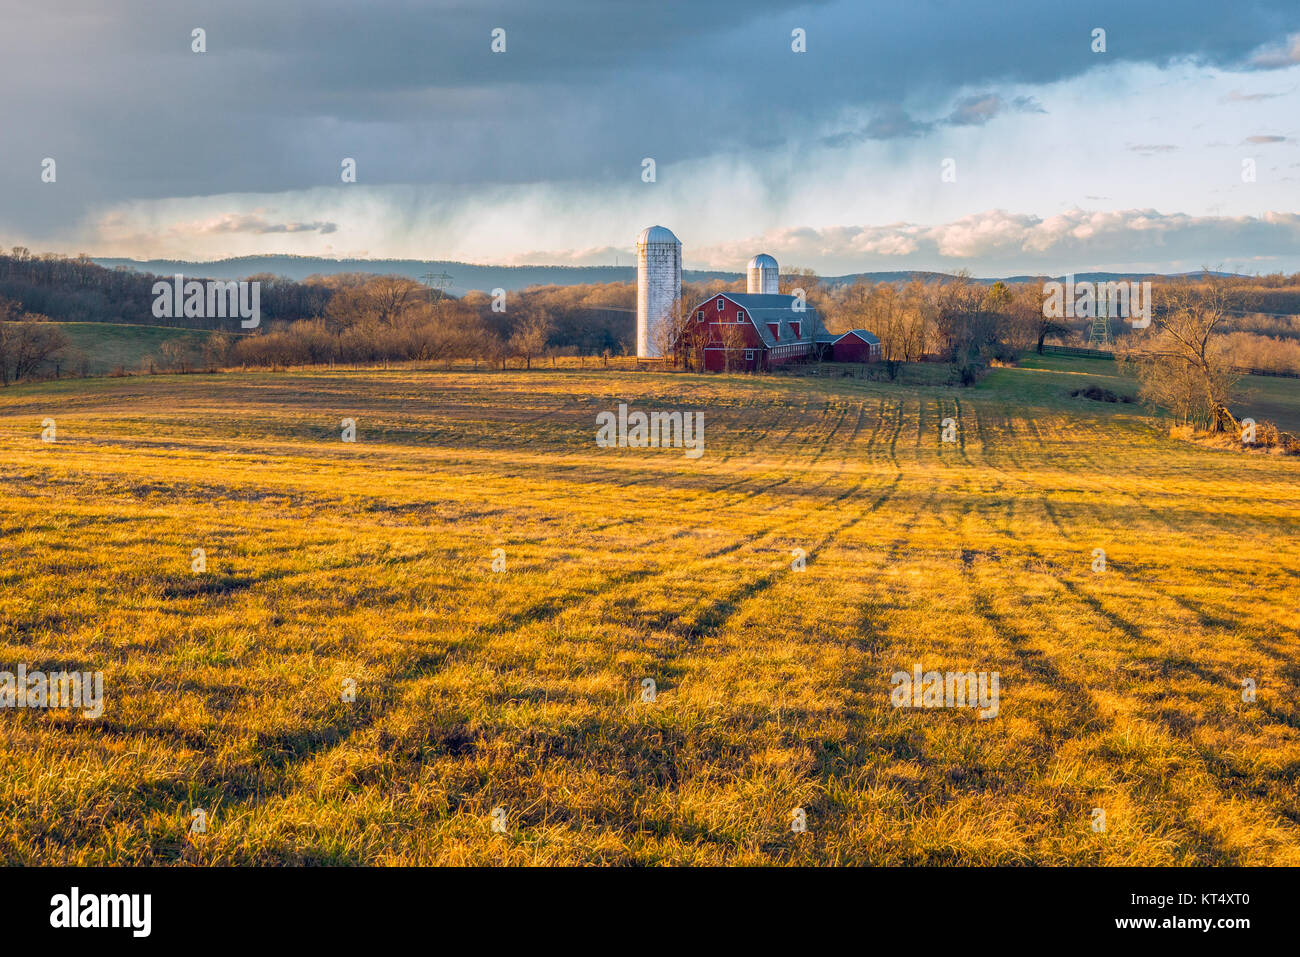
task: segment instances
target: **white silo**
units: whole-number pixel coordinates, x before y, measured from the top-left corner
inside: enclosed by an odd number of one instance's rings
[[[637,241],[637,354],[639,358],[657,358],[663,355],[662,329],[666,319],[677,310],[681,296],[681,243],[669,229],[656,225],[642,230]]]
[[[747,294],[777,294],[779,290],[779,268],[776,260],[768,254],[758,254],[750,260],[747,269]]]

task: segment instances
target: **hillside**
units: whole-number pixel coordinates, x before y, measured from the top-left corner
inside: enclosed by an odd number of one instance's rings
[[[111,269],[120,267],[167,277],[179,272],[187,276],[235,280],[264,272],[298,281],[313,275],[359,272],[400,275],[420,280],[428,273],[451,275],[450,293],[460,295],[472,290],[489,291],[497,287],[512,291],[538,285],[570,285],[636,281],[635,264],[616,266],[500,266],[441,261],[374,259],[332,259],[284,255],[240,257],[213,261],[141,260],[96,257],[92,261]],[[948,274],[928,271],[885,271],[822,277],[829,285],[850,284],[857,281],[881,282],[932,281]],[[716,279],[731,282],[744,279],[744,272],[684,269],[684,282],[704,282]],[[1144,277],[1142,273],[1082,272],[1076,275],[1077,280],[1102,281]],[[1001,281],[1027,282],[1039,277],[1018,276]],[[981,283],[996,283],[998,277],[976,279]]]
[[[192,353],[200,352],[203,343],[211,333],[201,330],[188,330],[168,327],[106,323],[55,323],[69,340],[69,347],[65,350],[61,368],[64,374],[108,375],[117,372],[136,373],[149,370],[151,362],[160,369],[163,365],[163,345],[171,340],[184,343]]]

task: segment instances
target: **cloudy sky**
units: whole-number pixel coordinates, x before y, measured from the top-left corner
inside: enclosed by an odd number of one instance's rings
[[[1099,269],[1188,270],[1207,265],[1249,271],[1300,270],[1300,5],[1294,0],[1179,0],[864,2],[514,0],[251,0],[133,2],[0,0],[0,245],[104,256],[210,259],[258,253],[460,260],[487,263],[627,264],[639,229],[660,222],[682,239],[686,266],[737,270],[757,250],[830,274],[865,270],[966,268],[978,275]],[[356,183],[341,182],[343,159],[356,160]],[[192,52],[194,29],[206,30],[206,53]],[[42,182],[44,159],[55,159],[55,182]],[[804,31],[807,52],[792,51],[794,30]],[[490,49],[497,28],[505,31],[505,53]],[[1105,53],[1092,51],[1097,28],[1105,30]],[[644,159],[655,162],[655,182],[643,181]]]

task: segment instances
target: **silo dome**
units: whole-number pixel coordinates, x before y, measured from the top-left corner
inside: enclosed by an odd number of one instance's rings
[[[750,261],[747,268],[747,293],[754,294],[777,294],[779,290],[779,268],[776,260],[770,255],[764,253],[754,256]]]
[[[654,225],[642,230],[637,239],[637,244],[641,245],[649,243],[672,243],[680,245],[679,241],[672,231],[665,227]]]
[[[642,230],[637,239],[637,355],[641,358],[660,358],[671,344],[664,341],[671,327],[668,321],[678,310],[681,297],[681,244],[670,229],[656,225]]]

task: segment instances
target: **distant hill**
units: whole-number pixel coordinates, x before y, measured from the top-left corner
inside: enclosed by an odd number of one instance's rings
[[[635,281],[635,266],[495,266],[446,261],[426,261],[403,259],[334,259],[288,255],[274,255],[231,258],[206,262],[96,258],[92,261],[108,268],[122,267],[160,275],[182,274],[202,278],[237,279],[265,272],[298,281],[312,275],[357,272],[403,275],[418,280],[428,273],[451,275],[450,292],[458,296],[471,290],[489,291],[497,287],[512,291],[536,285],[568,285]],[[858,273],[822,278],[829,284],[851,283],[859,279],[877,282],[933,281],[948,274],[929,271],[887,271]],[[683,279],[693,282],[721,279],[730,283],[744,277],[742,272],[684,270]],[[1105,281],[1144,277],[1143,273],[1086,272],[1076,274],[1076,280]],[[1008,282],[1027,282],[1039,278],[1030,274],[1003,278]],[[990,284],[999,278],[976,278],[979,283]]]
[[[428,273],[445,273],[453,278],[447,290],[457,296],[472,290],[488,291],[498,288],[514,291],[537,285],[574,285],[592,283],[630,282],[635,280],[635,266],[494,266],[455,262],[388,259],[333,259],[287,255],[239,257],[205,262],[96,258],[92,261],[108,268],[126,267],[137,271],[165,275],[180,273],[189,276],[217,279],[238,279],[257,274],[268,273],[300,281],[310,276],[354,272],[400,275],[419,280]],[[735,278],[738,274],[698,272],[690,274],[690,278]]]
[[[1162,274],[1136,271],[1130,272],[1086,272],[1074,274],[1075,281],[1104,282],[1151,278],[1174,278],[1205,275],[1202,270],[1170,274]],[[1036,274],[1005,277],[1002,281],[1009,283],[1033,282],[1043,277]],[[1211,275],[1219,277],[1238,276],[1242,278],[1251,278],[1239,274],[1224,272],[1210,271]],[[1064,281],[1063,274],[1044,278],[1049,280]],[[982,282],[988,282],[997,280],[976,280]]]

